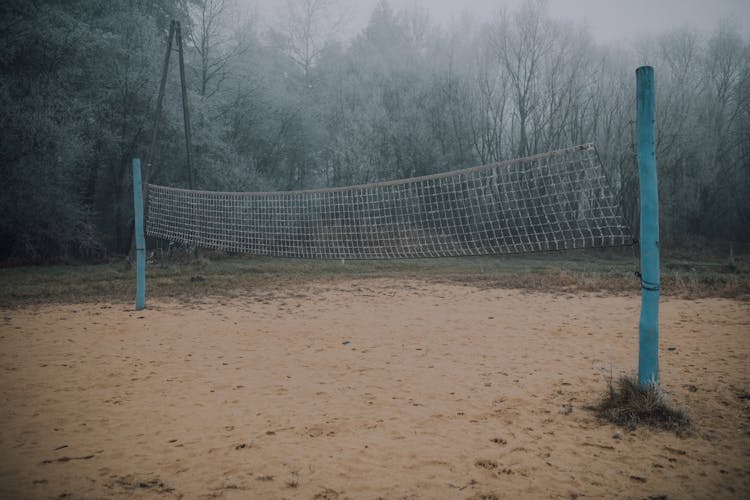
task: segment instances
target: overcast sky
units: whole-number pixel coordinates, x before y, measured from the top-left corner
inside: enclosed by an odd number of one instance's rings
[[[611,43],[635,39],[639,36],[659,33],[686,26],[696,28],[704,32],[711,32],[721,19],[731,19],[738,23],[744,34],[750,34],[750,0],[549,0],[549,12],[554,17],[586,24],[597,41]],[[486,18],[504,7],[512,10],[525,0],[389,0],[390,5],[396,10],[412,7],[417,4],[427,8],[434,23],[447,24],[467,10],[479,19]],[[356,33],[364,27],[378,0],[338,0],[351,11],[349,33]],[[284,0],[243,0],[255,4],[266,22],[277,12]]]

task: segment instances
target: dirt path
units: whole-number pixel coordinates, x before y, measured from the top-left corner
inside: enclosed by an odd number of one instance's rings
[[[642,429],[633,432],[598,423],[586,407],[604,391],[606,376],[630,372],[636,368],[639,297],[548,294],[380,279],[287,287],[272,295],[189,304],[161,302],[138,314],[125,304],[50,306],[0,311],[0,498],[84,497],[367,498],[553,498],[597,497],[750,498],[750,303],[727,300],[664,300],[662,307],[661,340],[662,383],[674,401],[685,404],[697,428],[688,438]]]

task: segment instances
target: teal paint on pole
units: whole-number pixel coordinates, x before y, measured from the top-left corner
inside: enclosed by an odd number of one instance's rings
[[[144,233],[144,216],[141,173],[141,164],[139,159],[133,159],[133,183],[135,223],[136,261],[136,310],[141,310],[145,308],[145,290],[146,286],[145,275],[145,255],[146,249]]]
[[[640,189],[640,241],[642,288],[642,304],[639,328],[639,367],[638,378],[640,386],[659,385],[658,346],[658,323],[660,292],[658,188],[657,178],[655,140],[655,92],[654,69],[648,65],[636,69],[637,85],[637,140]]]

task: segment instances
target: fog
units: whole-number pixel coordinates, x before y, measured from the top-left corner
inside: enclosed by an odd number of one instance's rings
[[[612,44],[625,41],[631,42],[641,37],[657,35],[674,29],[688,27],[707,33],[714,29],[719,22],[729,20],[736,23],[743,32],[750,32],[750,1],[743,0],[547,0],[547,7],[553,17],[586,27],[598,42]],[[525,0],[389,0],[389,4],[396,10],[424,9],[429,12],[431,21],[445,28],[461,19],[464,14],[476,20],[494,16],[502,9],[513,10],[523,4]],[[338,0],[341,10],[347,13],[347,25],[342,31],[347,38],[363,29],[379,0]],[[283,10],[284,0],[241,0],[246,8],[255,8],[265,23],[271,23]]]
[[[150,182],[165,186],[224,191],[272,191],[338,187],[428,175],[593,143],[637,235],[638,181],[633,132],[636,67],[646,63],[655,67],[658,175],[663,249],[750,245],[750,2],[679,0],[454,1],[374,0],[138,0],[79,0],[75,2],[8,0],[0,2],[3,83],[0,87],[0,164],[3,168],[4,193],[0,201],[0,262],[48,262],[70,258],[97,259],[129,251],[133,218],[130,163],[135,156],[147,161]],[[157,141],[152,142],[167,37],[172,19],[182,25],[186,94],[183,102],[175,55],[171,60]],[[189,104],[192,164],[188,163],[182,102]]]

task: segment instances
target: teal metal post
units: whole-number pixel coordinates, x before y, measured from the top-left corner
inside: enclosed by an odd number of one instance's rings
[[[145,275],[145,255],[146,249],[144,233],[144,216],[141,173],[141,164],[139,159],[133,159],[133,186],[134,200],[135,222],[136,262],[136,310],[141,310],[145,308],[145,290],[146,286]]]
[[[639,328],[639,367],[638,378],[640,386],[659,385],[658,346],[658,320],[660,293],[658,193],[655,142],[655,96],[654,69],[648,65],[636,69],[637,85],[637,138],[640,191],[640,243],[642,286],[642,304]]]

